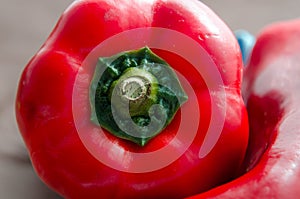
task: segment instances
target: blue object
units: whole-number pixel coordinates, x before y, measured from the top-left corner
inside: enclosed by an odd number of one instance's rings
[[[234,32],[240,47],[244,64],[245,65],[246,65],[248,61],[255,43],[256,41],[256,39],[252,34],[245,30],[238,30]]]

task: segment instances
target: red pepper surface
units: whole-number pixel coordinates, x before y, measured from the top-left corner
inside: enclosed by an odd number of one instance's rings
[[[223,22],[208,8],[200,2],[195,0],[182,1],[178,0],[104,0],[80,0],[74,2],[63,14],[55,28],[47,40],[38,52],[27,65],[21,77],[16,102],[16,115],[20,130],[28,149],[32,163],[37,173],[46,184],[65,198],[79,199],[86,198],[90,199],[97,198],[181,198],[205,191],[213,187],[232,179],[241,165],[245,154],[248,141],[248,128],[247,115],[241,95],[242,60],[238,45],[233,34]],[[225,89],[226,99],[219,104],[226,104],[226,107],[219,106],[220,112],[225,111],[224,121],[218,141],[209,154],[199,159],[199,150],[209,127],[211,112],[211,98],[218,100],[219,94],[209,92],[202,77],[193,66],[180,56],[162,50],[151,49],[186,78],[196,94],[196,98],[191,97],[191,93],[187,92],[189,98],[180,110],[186,109],[192,113],[196,109],[201,109],[199,127],[195,138],[184,154],[168,166],[151,172],[135,173],[120,171],[110,167],[97,160],[86,148],[79,137],[74,122],[72,111],[72,93],[75,80],[79,71],[83,69],[82,63],[91,51],[103,41],[119,33],[141,27],[158,27],[177,31],[193,39],[205,50],[216,66],[224,85],[219,86]],[[115,151],[124,153],[123,162],[117,163],[130,165],[132,160],[128,152],[144,153],[154,151],[169,144],[177,132],[181,119],[180,111],[164,131],[143,147],[137,145],[114,136],[105,131],[107,137],[114,145]],[[182,145],[178,144],[175,150],[181,150]],[[162,35],[163,41],[168,39],[168,35]],[[150,161],[162,161],[162,159],[154,159]],[[89,108],[82,106],[82,111]]]
[[[300,94],[299,90],[300,76],[300,19],[295,20],[278,22],[263,29],[258,38],[248,67],[245,71],[245,75],[244,92],[247,103],[247,107],[249,115],[250,135],[250,141],[245,164],[247,173],[231,182],[202,194],[197,195],[191,198],[195,199],[206,198],[245,198],[249,199],[260,198],[271,198],[278,199],[283,198],[290,199],[299,198],[300,191],[299,187],[300,173],[300,114],[299,110]]]

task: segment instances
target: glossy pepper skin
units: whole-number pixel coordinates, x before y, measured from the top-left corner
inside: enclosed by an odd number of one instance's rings
[[[16,115],[20,130],[28,149],[34,167],[37,173],[46,184],[65,198],[78,199],[86,198],[90,199],[103,198],[183,198],[209,189],[233,178],[244,158],[248,140],[248,126],[246,110],[241,96],[242,68],[242,61],[238,45],[233,34],[223,22],[208,8],[200,2],[195,0],[182,1],[178,0],[80,0],[74,2],[63,14],[55,28],[47,40],[38,52],[27,65],[21,77],[16,102]],[[106,39],[121,32],[143,27],[160,27],[177,31],[191,38],[204,48],[217,67],[224,85],[219,85],[225,89],[226,95],[225,102],[227,107],[219,106],[219,110],[225,110],[224,123],[218,142],[209,154],[203,158],[199,158],[199,149],[209,126],[210,116],[211,97],[218,99],[219,94],[210,95],[201,76],[190,63],[181,57],[168,52],[155,49],[151,49],[186,78],[196,94],[196,98],[191,98],[189,91],[187,101],[181,109],[186,109],[192,113],[196,109],[200,109],[201,118],[195,139],[185,153],[170,165],[155,171],[142,173],[130,173],[113,169],[99,161],[84,147],[75,127],[72,111],[72,94],[75,78],[82,66],[82,62],[93,49]],[[181,120],[179,112],[162,133],[143,147],[128,142],[106,133],[107,138],[115,144],[115,152],[124,152],[124,162],[117,163],[130,165],[131,158],[128,154],[133,151],[139,153],[151,152],[168,144],[176,134]],[[175,150],[180,150],[181,145],[179,144]],[[168,35],[163,35],[166,40]],[[195,106],[199,102],[199,107]]]
[[[195,199],[206,198],[220,198],[224,199],[233,198],[245,198],[249,199],[260,198],[272,198],[276,199],[285,198],[290,199],[299,198],[300,191],[299,187],[300,173],[300,126],[299,122],[300,118],[299,106],[300,98],[299,86],[300,80],[300,19],[295,20],[278,22],[267,27],[262,30],[257,39],[248,68],[245,72],[244,94],[247,101],[247,107],[249,115],[250,135],[250,140],[245,163],[245,168],[247,173],[231,182],[202,194],[197,195],[191,198]]]

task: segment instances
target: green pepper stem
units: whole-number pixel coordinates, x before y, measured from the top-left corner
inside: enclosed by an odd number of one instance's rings
[[[116,90],[116,95],[114,95],[114,100],[117,102],[114,104],[119,110],[120,114],[127,113],[127,109],[129,108],[129,112],[132,117],[138,115],[147,115],[150,107],[155,103],[157,98],[158,84],[157,79],[150,73],[144,70],[137,68],[130,68],[125,71],[123,75],[121,75],[119,79],[114,82],[110,90],[110,96],[112,96],[112,92]]]
[[[128,100],[133,102],[137,102],[141,99],[145,98],[146,94],[149,89],[150,85],[148,82],[148,84],[143,81],[143,78],[139,77],[131,77],[123,81],[120,87],[120,92],[121,92],[123,97],[124,97]]]

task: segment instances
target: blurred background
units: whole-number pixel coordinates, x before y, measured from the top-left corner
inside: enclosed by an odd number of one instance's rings
[[[20,135],[15,121],[14,108],[14,101],[19,78],[24,67],[46,39],[53,28],[62,12],[73,0],[0,0],[0,106],[0,199],[59,199],[60,197],[47,188],[39,179],[34,172],[31,165],[23,142]],[[213,10],[225,21],[232,30],[245,29],[256,35],[262,27],[272,22],[300,17],[300,0],[204,0],[203,2],[209,6]]]

